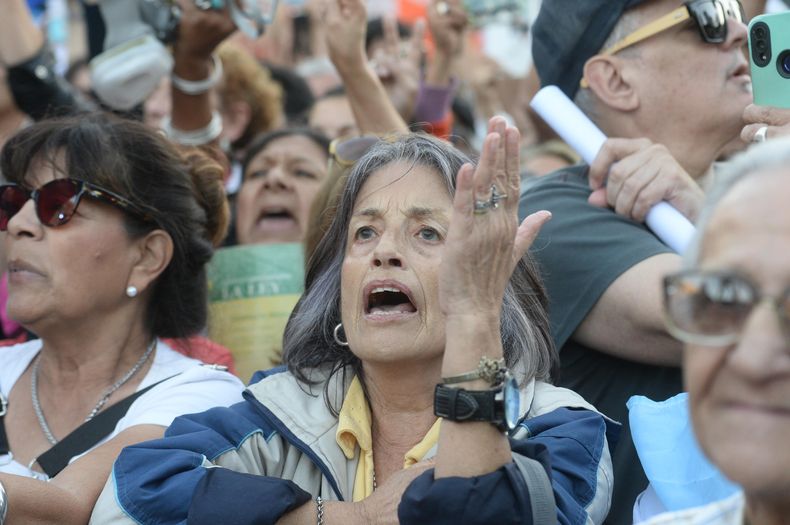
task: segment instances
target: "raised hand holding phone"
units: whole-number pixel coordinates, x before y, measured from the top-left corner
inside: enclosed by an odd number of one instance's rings
[[[757,16],[749,23],[749,51],[754,99],[754,103],[761,106],[770,106],[778,108],[790,108],[790,11],[774,14]]]
[[[583,160],[592,166],[608,139],[592,121],[556,86],[546,86],[539,91],[529,104],[558,134],[570,146],[579,153]],[[668,203],[663,201],[653,206],[646,214],[645,223],[660,239],[678,253],[683,253],[688,245],[695,231],[694,225],[680,212]],[[612,144],[610,148],[627,147],[627,144]]]

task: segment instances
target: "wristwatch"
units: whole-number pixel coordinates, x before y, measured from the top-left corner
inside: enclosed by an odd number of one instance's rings
[[[493,388],[486,390],[468,390],[452,387],[445,384],[436,384],[434,396],[434,414],[445,419],[458,422],[477,421],[490,422],[502,431],[509,431],[515,428],[520,418],[520,396],[516,379],[507,371],[502,382]]]

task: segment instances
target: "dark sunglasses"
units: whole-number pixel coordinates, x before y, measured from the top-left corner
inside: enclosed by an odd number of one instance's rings
[[[758,287],[747,278],[734,273],[724,272],[705,272],[697,270],[692,270],[670,275],[664,279],[664,309],[667,326],[671,334],[683,342],[708,346],[728,346],[737,342],[748,319],[756,307],[766,301],[777,311],[786,332],[790,337],[790,288],[786,289],[782,295],[775,297],[762,293]]]
[[[600,53],[608,56],[691,19],[696,23],[702,38],[705,42],[717,44],[725,41],[728,34],[728,27],[727,20],[731,18],[741,22],[745,19],[743,8],[739,0],[691,0],[682,6],[634,31],[602,52]]]
[[[77,209],[83,196],[88,196],[95,199],[115,206],[145,221],[151,221],[152,217],[126,199],[114,193],[84,181],[66,178],[52,180],[34,191],[15,184],[8,184],[0,186],[0,231],[6,231],[11,218],[18,213],[29,199],[34,200],[37,217],[42,224],[52,227],[60,226],[67,223],[73,216]]]
[[[605,55],[612,55],[653,36],[692,19],[696,24],[703,41],[712,44],[719,44],[726,41],[728,33],[728,19],[733,19],[739,22],[743,23],[745,19],[743,8],[739,0],[692,0],[687,2],[682,6],[659,18],[650,22],[631,33],[598,54]],[[580,82],[581,87],[588,88],[587,79],[582,78]]]
[[[703,40],[708,43],[722,43],[727,40],[728,30],[727,19],[732,19],[744,24],[745,18],[743,7],[739,0],[694,0],[686,4],[689,13],[696,23]]]

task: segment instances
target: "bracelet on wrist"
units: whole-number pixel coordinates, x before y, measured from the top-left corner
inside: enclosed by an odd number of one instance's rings
[[[172,127],[171,117],[165,117],[162,122],[161,128],[169,139],[179,144],[187,146],[198,146],[210,143],[218,138],[222,132],[222,120],[221,116],[217,111],[213,111],[211,120],[205,127],[195,130],[185,131]]]
[[[317,509],[317,525],[324,525],[324,510],[323,506],[324,502],[322,498],[319,495],[316,499]]]
[[[180,91],[189,95],[199,95],[207,92],[219,83],[222,78],[223,72],[222,62],[215,53],[211,55],[213,67],[211,72],[207,78],[202,80],[196,81],[187,80],[180,77],[173,73],[171,75],[171,83]]]
[[[492,387],[501,383],[507,370],[505,366],[505,358],[493,359],[483,355],[480,359],[477,369],[469,372],[453,376],[446,377],[442,377],[442,382],[448,385],[482,379]]]
[[[6,520],[8,509],[8,503],[7,494],[1,481],[0,483],[0,525],[4,524]]]

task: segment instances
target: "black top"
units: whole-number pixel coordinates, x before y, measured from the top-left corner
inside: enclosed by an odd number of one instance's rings
[[[632,395],[643,395],[654,400],[663,400],[675,395],[683,389],[680,368],[653,366],[623,359],[592,349],[572,340],[571,336],[606,290],[622,273],[647,258],[672,251],[642,225],[609,210],[590,205],[587,201],[590,191],[587,178],[587,166],[574,166],[535,181],[529,185],[520,202],[520,218],[542,209],[550,210],[554,216],[542,229],[530,251],[539,263],[549,297],[549,312],[554,340],[560,351],[561,371],[559,384],[577,392],[602,412],[623,424],[623,430],[613,458],[615,479],[612,507],[606,524],[632,524],[632,506],[637,495],[647,487],[647,481],[631,440],[626,403]],[[635,340],[634,346],[644,342]]]

